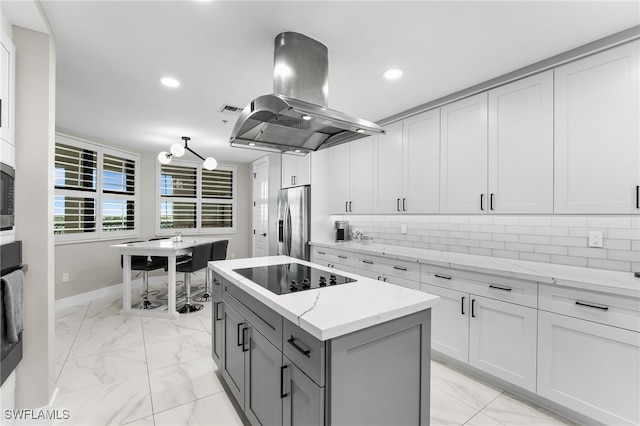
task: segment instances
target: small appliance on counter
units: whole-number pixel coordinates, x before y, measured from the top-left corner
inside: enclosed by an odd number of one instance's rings
[[[349,221],[335,221],[334,227],[335,241],[337,243],[341,242],[345,242],[349,240]]]

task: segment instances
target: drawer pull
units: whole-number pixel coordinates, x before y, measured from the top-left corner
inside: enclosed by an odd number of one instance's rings
[[[609,308],[606,306],[589,303],[578,301],[575,302],[576,305],[588,307],[598,309],[605,311],[607,311]]]
[[[244,337],[244,331],[241,332],[240,329],[245,324],[241,322],[237,324],[237,346],[239,347],[244,345],[244,341],[243,339],[241,342],[241,335],[244,340]]]
[[[434,276],[438,278],[440,278],[450,280],[453,278],[449,276],[440,275],[436,274]]]
[[[242,330],[242,352],[246,352],[250,349],[245,349],[245,344],[247,339],[245,337],[245,332],[248,332],[249,328],[248,327],[244,327]]]
[[[290,394],[287,393],[284,393],[284,370],[289,366],[285,365],[280,367],[280,397],[281,399],[286,397]]]
[[[221,283],[215,278],[213,280],[213,284],[217,286],[220,286]]]
[[[373,261],[367,260],[362,260],[362,263],[373,265],[374,263]]]
[[[309,358],[310,358],[310,350],[306,350],[302,348],[295,343],[295,339],[292,335],[289,340],[288,338],[288,343],[292,345],[293,347],[305,356]]]
[[[338,255],[339,258],[343,259],[347,259],[347,256],[342,255]]]
[[[403,271],[407,271],[407,268],[403,267],[395,266],[393,266],[394,269]]]
[[[324,252],[318,251],[317,253],[321,255],[326,255],[326,253]]]
[[[490,288],[505,291],[512,291],[512,288],[499,286],[491,284],[492,285],[489,285]]]

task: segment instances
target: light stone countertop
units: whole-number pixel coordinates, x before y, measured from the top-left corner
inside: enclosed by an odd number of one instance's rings
[[[431,308],[439,303],[439,297],[431,294],[387,283],[285,256],[273,256],[269,257],[248,258],[209,262],[209,267],[236,286],[320,340],[328,340],[381,323]],[[298,263],[337,274],[354,278],[356,282],[331,287],[317,288],[281,295],[276,294],[233,271],[235,269],[284,263]]]
[[[640,278],[635,277],[632,272],[624,272],[555,264],[494,257],[431,250],[379,244],[363,244],[353,241],[342,243],[336,243],[310,242],[312,246],[324,247],[376,255],[383,255],[387,257],[429,265],[466,271],[497,275],[504,277],[535,281],[540,283],[551,284],[631,297],[640,298]]]

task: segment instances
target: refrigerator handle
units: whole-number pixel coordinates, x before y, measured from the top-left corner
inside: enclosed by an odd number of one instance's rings
[[[286,224],[286,240],[285,244],[286,248],[286,255],[290,256],[291,254],[292,238],[292,228],[291,211],[289,207],[290,206],[287,206],[286,211],[286,218],[285,216]]]
[[[278,242],[280,243],[284,242],[284,222],[283,220],[279,220],[278,223]]]

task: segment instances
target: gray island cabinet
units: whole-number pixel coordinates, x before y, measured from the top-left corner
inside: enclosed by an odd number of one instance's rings
[[[352,283],[281,295],[277,295],[234,272],[238,268],[294,262],[318,268],[317,265],[283,256],[229,260],[209,263],[209,272],[213,289],[212,356],[236,401],[252,425],[428,425],[430,404],[430,308],[438,303],[438,297],[351,274],[320,268],[329,272],[338,273],[357,279]]]

